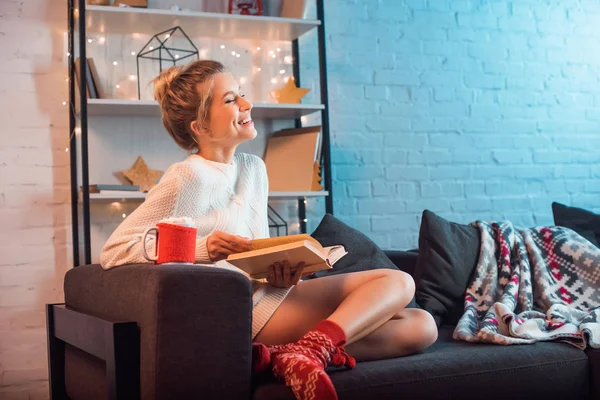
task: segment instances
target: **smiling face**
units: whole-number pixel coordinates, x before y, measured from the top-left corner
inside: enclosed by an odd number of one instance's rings
[[[213,141],[225,141],[223,144],[235,146],[241,143],[256,138],[257,132],[251,118],[252,103],[246,100],[240,92],[240,85],[229,71],[215,75],[212,81],[212,100],[209,108],[208,119],[203,126],[206,128],[201,131]]]

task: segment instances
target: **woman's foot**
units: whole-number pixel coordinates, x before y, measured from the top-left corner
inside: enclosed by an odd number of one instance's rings
[[[346,353],[343,346],[346,341],[345,334],[339,325],[329,320],[324,320],[297,342],[283,345],[269,346],[271,357],[271,363],[273,372],[276,376],[284,379],[286,384],[293,392],[297,399],[331,400],[338,398],[334,386],[325,370],[329,366],[345,366],[352,369],[356,363],[354,359]]]

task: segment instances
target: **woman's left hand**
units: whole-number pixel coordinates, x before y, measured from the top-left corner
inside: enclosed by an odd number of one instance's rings
[[[283,288],[288,288],[297,284],[302,276],[302,272],[305,265],[304,263],[299,263],[296,267],[293,273],[289,261],[284,261],[282,262],[275,263],[269,267],[267,281],[272,286]]]

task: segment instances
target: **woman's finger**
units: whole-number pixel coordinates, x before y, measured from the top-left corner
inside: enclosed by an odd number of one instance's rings
[[[297,284],[303,275],[303,271],[305,266],[305,263],[302,262],[297,265],[297,266],[292,279],[293,283],[291,284],[295,285]]]
[[[275,267],[274,265],[276,280],[276,281],[279,286],[282,285],[283,281],[283,273],[281,263],[275,263]]]
[[[224,232],[219,232],[218,235],[219,238],[233,246],[238,252],[246,251],[250,249],[251,245],[251,241],[248,239],[241,236],[234,235],[228,234]]]
[[[274,265],[270,265],[268,268],[268,274],[267,281],[272,284],[276,283],[275,282],[275,278]]]
[[[218,247],[228,252],[226,253],[229,254],[236,253],[238,252],[235,248],[235,247],[231,245],[231,243],[221,239],[220,238],[216,244]]]
[[[292,277],[290,264],[288,261],[284,261],[283,264],[283,284],[286,288],[291,286]]]

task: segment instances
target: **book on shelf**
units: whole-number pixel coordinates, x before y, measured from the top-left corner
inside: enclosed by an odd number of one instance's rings
[[[249,274],[253,279],[262,279],[268,277],[268,267],[277,262],[289,261],[293,271],[299,263],[305,263],[303,274],[329,269],[340,259],[348,253],[342,245],[336,246],[323,247],[317,240],[306,234],[299,234],[272,238],[252,240],[251,244],[252,250],[228,256],[227,261]]]
[[[93,58],[87,58],[88,62],[87,63],[91,76],[92,83],[96,91],[97,98],[100,99],[106,98],[106,95],[103,89],[100,81],[100,77],[95,63]]]
[[[86,80],[86,87],[87,97],[92,99],[101,98],[98,89],[98,84],[97,82],[99,78],[95,64],[91,58],[87,58],[87,61],[85,66]],[[80,58],[75,59],[75,72],[77,87],[79,87],[81,80],[81,71],[82,67]]]
[[[320,177],[320,169],[319,162],[321,155],[321,125],[302,128],[281,130],[275,133],[268,139],[264,158],[269,182],[270,191],[318,191],[324,189],[319,185]]]
[[[89,193],[99,193],[108,191],[113,192],[118,191],[122,191],[131,192],[140,190],[140,185],[131,185],[109,184],[93,184],[89,186]]]

